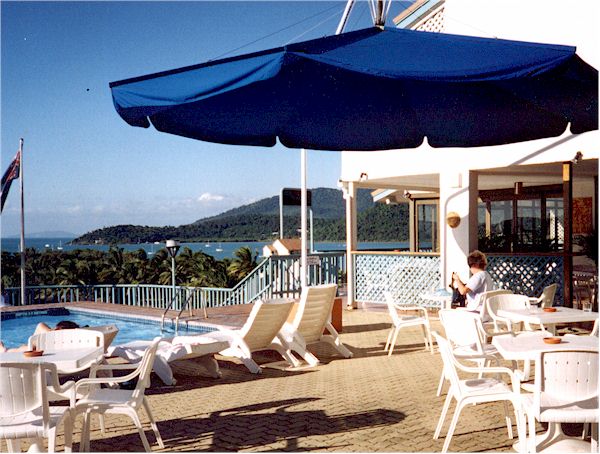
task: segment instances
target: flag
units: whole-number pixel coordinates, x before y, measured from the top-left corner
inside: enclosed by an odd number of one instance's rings
[[[15,157],[11,163],[2,177],[1,182],[1,190],[0,195],[1,199],[0,212],[2,211],[11,186],[13,180],[19,178],[20,168],[20,159],[21,161],[20,151],[18,151]]]

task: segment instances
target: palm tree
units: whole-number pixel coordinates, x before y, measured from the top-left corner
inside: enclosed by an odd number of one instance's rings
[[[236,250],[234,260],[229,265],[227,269],[228,275],[238,282],[251,273],[253,269],[257,267],[257,261],[256,261],[259,252],[255,251],[254,256],[249,247],[245,246]]]

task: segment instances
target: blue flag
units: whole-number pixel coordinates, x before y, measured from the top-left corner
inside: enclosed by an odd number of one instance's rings
[[[0,192],[1,201],[0,212],[2,211],[7,197],[13,180],[19,178],[20,174],[20,151],[18,151],[15,157],[11,163],[2,177],[1,182],[1,194]]]

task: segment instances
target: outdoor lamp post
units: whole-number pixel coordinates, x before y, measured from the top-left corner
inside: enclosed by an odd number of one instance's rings
[[[172,280],[173,294],[173,298],[175,298],[176,287],[175,266],[175,258],[178,252],[180,245],[178,241],[174,240],[166,240],[166,248],[171,258],[172,270]]]

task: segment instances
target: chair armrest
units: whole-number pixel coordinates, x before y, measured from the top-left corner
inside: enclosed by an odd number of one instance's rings
[[[111,384],[125,382],[131,380],[139,375],[139,373],[137,370],[127,375],[116,377],[110,377],[90,378],[86,378],[79,380],[75,383],[75,394],[77,391],[81,387],[93,384]]]
[[[394,308],[399,311],[413,311],[422,312],[424,317],[428,319],[428,315],[427,310],[425,307],[414,305],[399,305],[395,303]]]

